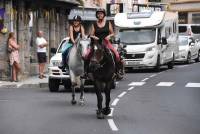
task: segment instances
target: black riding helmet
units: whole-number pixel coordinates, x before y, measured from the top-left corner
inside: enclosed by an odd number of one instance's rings
[[[98,10],[97,8],[96,14],[96,18],[98,18],[97,14],[100,12],[102,12],[104,14],[104,18],[106,16],[106,12],[104,8],[99,8]]]
[[[79,15],[75,15],[73,18],[73,21],[77,21],[81,22],[82,19],[81,18]]]

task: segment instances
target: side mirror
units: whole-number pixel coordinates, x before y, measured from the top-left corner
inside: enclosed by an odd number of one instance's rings
[[[157,44],[162,44],[162,43],[161,39],[158,39]]]
[[[124,45],[123,44],[123,48],[126,48],[128,46]]]
[[[56,48],[51,48],[50,51],[51,53],[55,54],[56,52]]]
[[[166,37],[162,37],[162,43],[163,45],[167,45],[168,44],[167,41]]]

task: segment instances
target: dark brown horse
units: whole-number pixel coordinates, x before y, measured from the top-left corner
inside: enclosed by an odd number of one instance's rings
[[[90,71],[92,75],[92,79],[94,80],[94,85],[97,97],[97,106],[98,108],[96,113],[98,119],[103,119],[104,117],[104,115],[108,115],[110,112],[110,94],[111,90],[114,80],[115,69],[114,54],[102,43],[97,43],[97,42],[93,44],[93,52],[92,56],[90,60],[90,66],[89,64]],[[104,91],[105,95],[106,102],[105,103],[105,108],[102,107],[103,96],[102,95],[102,91]]]

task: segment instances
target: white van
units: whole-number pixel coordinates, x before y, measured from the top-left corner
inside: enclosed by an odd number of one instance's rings
[[[196,40],[196,39],[200,40],[200,24],[180,24],[178,25],[179,33],[180,35],[191,36]]]
[[[71,89],[71,83],[69,74],[68,70],[64,71],[64,72],[60,69],[58,68],[58,64],[59,66],[62,60],[62,47],[63,49],[65,44],[66,46],[66,44],[69,40],[68,36],[67,38],[64,38],[60,43],[57,50],[53,50],[56,52],[51,52],[56,54],[50,59],[50,63],[48,69],[49,76],[48,81],[49,89],[51,92],[55,92],[59,90],[59,85],[65,85],[63,86],[67,89]]]
[[[119,13],[115,15],[114,21],[117,31],[117,38],[119,38],[121,45],[126,46],[127,53],[125,57],[125,68],[145,68],[152,67],[159,71],[161,65],[168,65],[168,68],[173,69],[174,61],[178,55],[178,43],[177,45],[178,37],[178,16],[177,12],[157,11],[152,12],[148,12],[130,13]]]

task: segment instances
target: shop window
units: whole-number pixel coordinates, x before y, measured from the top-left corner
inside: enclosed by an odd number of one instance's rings
[[[188,22],[188,13],[182,12],[181,12],[177,15],[179,15],[179,24],[187,24]]]

